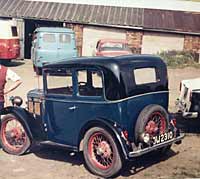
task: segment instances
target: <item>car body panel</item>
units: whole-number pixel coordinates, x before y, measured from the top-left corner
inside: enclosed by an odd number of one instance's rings
[[[116,39],[102,39],[97,42],[95,57],[96,56],[104,56],[111,57],[123,55],[128,55],[132,54],[132,53],[128,46],[128,42],[126,40]]]
[[[196,79],[192,79],[182,80],[180,84],[180,95],[176,102],[176,105],[178,109],[178,111],[182,113],[183,117],[188,118],[195,118],[200,117],[200,78],[194,78]]]
[[[60,28],[40,27],[35,30],[33,37],[31,52],[31,58],[35,67],[42,67],[43,63],[49,63],[68,58],[77,57],[77,52],[75,40],[75,34],[73,30],[65,28]]]

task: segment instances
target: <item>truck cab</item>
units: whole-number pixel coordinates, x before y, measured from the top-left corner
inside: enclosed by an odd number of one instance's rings
[[[15,59],[19,57],[20,55],[20,47],[19,38],[17,30],[17,28],[14,21],[10,20],[0,20],[0,55],[0,59],[5,63],[13,59]]]
[[[64,59],[77,57],[77,52],[75,40],[75,34],[73,30],[65,28],[51,27],[40,27],[35,30],[33,36],[31,52],[31,57],[33,64],[34,69],[37,74],[41,74],[41,70],[44,63],[50,63],[55,61]]]

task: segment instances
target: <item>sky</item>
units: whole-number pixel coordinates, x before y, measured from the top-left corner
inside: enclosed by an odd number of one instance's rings
[[[81,4],[102,5],[120,6],[123,7],[133,7],[146,8],[159,9],[178,10],[191,11],[200,12],[200,0],[199,2],[195,2],[184,0],[27,0],[30,1],[37,1],[56,2],[68,3]]]

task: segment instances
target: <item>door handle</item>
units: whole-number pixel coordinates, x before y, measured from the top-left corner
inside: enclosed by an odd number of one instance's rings
[[[72,106],[67,109],[72,110],[78,109],[77,108],[77,106]]]

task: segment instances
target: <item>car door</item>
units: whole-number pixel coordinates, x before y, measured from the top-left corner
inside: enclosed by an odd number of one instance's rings
[[[49,140],[58,143],[69,145],[74,145],[73,135],[75,130],[76,130],[75,125],[75,118],[74,114],[75,108],[73,97],[74,96],[72,72],[71,70],[67,70],[64,68],[59,68],[61,69],[51,70],[47,71],[46,75],[46,79],[45,112],[45,118],[48,132],[48,136]]]
[[[71,58],[73,57],[77,57],[77,51],[75,43],[75,38],[73,33],[58,33],[58,58],[62,60],[63,59]]]

